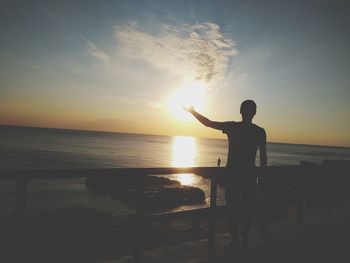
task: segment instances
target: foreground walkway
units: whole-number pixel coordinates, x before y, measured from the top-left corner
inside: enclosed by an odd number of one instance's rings
[[[350,262],[350,207],[335,209],[334,214],[331,220],[320,219],[315,212],[305,216],[304,224],[298,224],[294,221],[286,219],[286,220],[271,223],[268,228],[268,239],[261,238],[254,230],[250,241],[251,245],[251,249],[244,251],[236,251],[230,255],[224,255],[223,250],[224,243],[229,240],[228,234],[221,234],[216,236],[216,248],[217,256],[215,262],[322,262]],[[207,240],[200,240],[161,248],[150,251],[143,252],[140,257],[140,262],[163,262],[170,263],[181,262],[186,263],[209,262],[208,248],[208,244]],[[118,259],[105,262],[107,263],[125,263],[132,262],[132,256],[128,256]]]

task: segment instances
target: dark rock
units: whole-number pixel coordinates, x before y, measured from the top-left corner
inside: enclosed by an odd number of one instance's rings
[[[153,176],[140,176],[124,177],[120,176],[112,177],[104,177],[88,177],[86,180],[86,184],[89,190],[93,191],[94,193],[109,194],[114,198],[136,207],[140,207],[144,209],[155,209],[175,207],[181,205],[195,204],[204,202],[205,198],[204,192],[199,188],[188,186],[184,186],[178,181],[166,178]]]

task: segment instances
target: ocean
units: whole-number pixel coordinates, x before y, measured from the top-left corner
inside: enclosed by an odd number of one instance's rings
[[[220,139],[207,139],[182,136],[167,136],[120,133],[68,130],[9,126],[0,126],[0,169],[66,168],[109,168],[132,167],[160,167],[183,166],[216,166],[218,157],[222,160],[221,165],[225,166],[227,154],[227,141]],[[102,196],[91,193],[86,189],[84,179],[63,180],[30,180],[28,188],[27,214],[32,215],[52,210],[63,209],[70,207],[84,207],[108,214],[117,215],[133,213],[133,209],[122,203],[107,196]],[[275,143],[267,143],[268,165],[298,165],[304,160],[319,164],[325,159],[350,159],[350,148],[332,147]],[[12,213],[14,182],[0,182],[0,214],[5,218]],[[209,188],[209,180],[192,174],[185,175],[167,175],[168,178],[177,179],[182,183],[202,188],[206,194],[206,205],[208,204]],[[218,204],[223,203],[223,189],[219,188],[218,197]],[[171,210],[191,209],[198,206],[182,206]]]

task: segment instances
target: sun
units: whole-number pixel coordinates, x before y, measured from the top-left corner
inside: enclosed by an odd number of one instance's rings
[[[199,111],[203,111],[204,107],[205,95],[204,97],[205,87],[206,87],[204,83],[200,81],[192,81],[182,86],[173,94],[167,99],[167,104],[169,109],[173,116],[181,120],[191,120],[191,116],[182,108],[192,106]]]

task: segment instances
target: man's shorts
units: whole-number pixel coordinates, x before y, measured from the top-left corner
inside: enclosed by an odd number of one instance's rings
[[[240,197],[244,198],[246,201],[250,202],[254,199],[256,192],[255,187],[256,189],[256,181],[257,177],[255,168],[233,169],[227,168],[225,175],[225,200],[227,204],[236,203]]]

